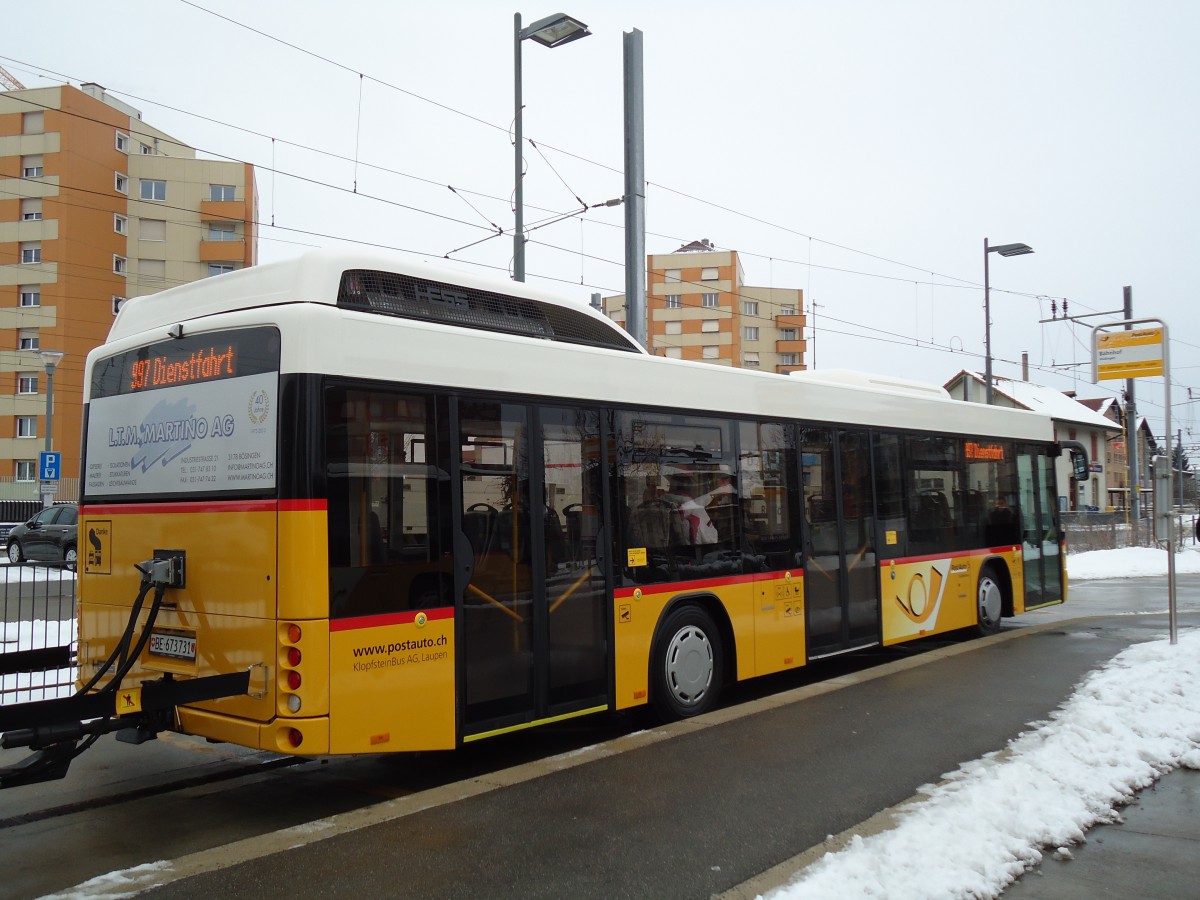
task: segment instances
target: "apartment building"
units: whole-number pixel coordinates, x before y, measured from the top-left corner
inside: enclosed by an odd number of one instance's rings
[[[662,356],[783,373],[806,368],[805,316],[801,289],[746,286],[743,270],[736,250],[717,250],[708,239],[686,244],[672,253],[647,255],[647,334],[649,351]],[[604,314],[623,325],[626,313],[625,295],[616,295],[603,299]]]
[[[144,122],[138,110],[110,96],[97,84],[0,91],[0,497],[21,498],[37,496],[37,454],[46,446],[46,371],[39,350],[65,353],[53,374],[53,445],[63,454],[62,495],[69,497],[79,477],[83,373],[87,353],[104,341],[116,312],[124,300],[256,263],[258,202],[252,165],[197,158],[197,150]]]

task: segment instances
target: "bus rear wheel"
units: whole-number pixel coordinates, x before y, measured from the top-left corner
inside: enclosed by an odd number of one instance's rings
[[[985,565],[980,573],[977,591],[977,610],[978,614],[976,630],[980,636],[990,636],[999,632],[1002,618],[1004,602],[1004,591],[994,565]]]
[[[651,667],[651,700],[658,714],[669,721],[703,714],[715,708],[721,691],[724,667],[720,635],[710,615],[699,606],[687,605],[673,610],[660,625],[653,647]]]

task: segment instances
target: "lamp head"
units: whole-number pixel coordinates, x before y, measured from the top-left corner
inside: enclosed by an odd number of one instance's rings
[[[553,48],[590,35],[587,25],[563,13],[558,13],[536,21],[519,32],[521,40],[530,39],[549,48]]]
[[[994,252],[1004,257],[1030,254],[1034,252],[1033,248],[1024,243],[1011,243],[987,248],[989,252]]]
[[[44,350],[38,350],[37,353],[48,375],[52,377],[57,366],[66,354],[60,351]]]

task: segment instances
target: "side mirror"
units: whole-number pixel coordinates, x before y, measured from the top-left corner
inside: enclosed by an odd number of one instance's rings
[[[1071,455],[1074,479],[1079,482],[1086,481],[1089,477],[1088,463],[1086,454],[1077,450],[1070,450]]]

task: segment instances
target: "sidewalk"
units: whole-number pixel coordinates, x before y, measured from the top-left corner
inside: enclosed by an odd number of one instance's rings
[[[1010,900],[1093,900],[1097,898],[1141,898],[1145,900],[1176,900],[1200,896],[1200,771],[1178,768],[1141,793],[1123,812],[1120,824],[1098,826],[1088,832],[1086,844],[1072,849],[1069,860],[1048,855],[1040,866],[1009,887],[1003,895]]]

